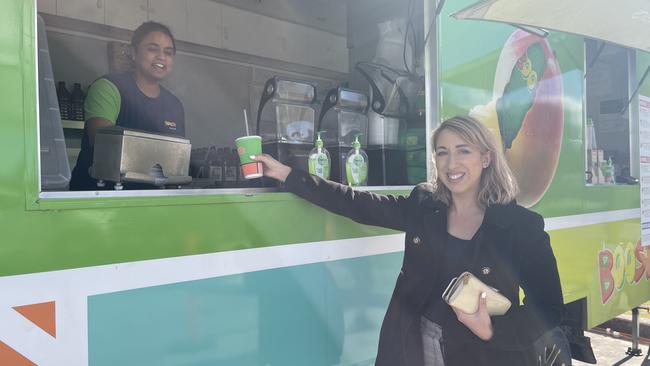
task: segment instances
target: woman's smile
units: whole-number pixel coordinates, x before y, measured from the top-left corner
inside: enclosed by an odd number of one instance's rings
[[[450,182],[452,183],[456,183],[461,181],[461,179],[466,175],[463,173],[448,173],[447,176]]]
[[[438,176],[444,185],[455,195],[468,193],[477,194],[479,190],[480,181],[483,170],[486,166],[487,158],[478,148],[468,143],[455,133],[444,129],[439,135],[436,142],[436,155],[435,159]]]
[[[166,34],[162,32],[154,31],[145,36],[135,53],[136,72],[146,79],[152,81],[159,82],[170,73],[173,65],[175,51],[172,39]]]

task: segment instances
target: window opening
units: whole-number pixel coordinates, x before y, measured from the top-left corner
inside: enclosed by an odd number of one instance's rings
[[[262,178],[244,179],[235,140],[245,134],[242,110],[248,112],[250,132],[259,131],[264,151],[297,168],[309,170],[312,150],[329,149],[329,178],[349,185],[346,159],[358,140],[360,149],[366,153],[366,178],[358,184],[373,186],[409,186],[427,180],[423,48],[430,35],[424,32],[424,2],[420,0],[381,1],[377,2],[338,1],[323,7],[317,3],[267,4],[241,4],[233,2],[187,2],[187,16],[159,21],[171,29],[177,53],[161,54],[167,49],[157,44],[142,50],[130,47],[133,30],[153,17],[154,9],[131,6],[137,17],[117,19],[113,9],[94,9],[91,17],[81,9],[65,7],[39,8],[39,49],[46,53],[39,58],[41,112],[39,118],[41,137],[41,192],[75,190],[79,187],[69,184],[79,171],[99,180],[88,190],[120,189],[219,189],[276,187],[276,183]],[[139,84],[113,76],[136,72],[143,61],[149,66],[171,70],[160,85],[183,104],[186,130],[181,134],[176,120],[164,119],[170,131],[150,130],[148,124],[118,124],[131,95],[138,95],[137,109],[148,96]],[[99,116],[111,123],[100,126],[96,139],[88,139],[88,121]],[[98,91],[118,106],[91,109]],[[139,57],[141,51],[151,53],[152,60],[173,59],[173,66]],[[93,156],[83,155],[90,142],[96,143]],[[288,6],[302,8],[295,12],[280,8]],[[214,28],[214,18],[223,23]],[[197,14],[215,15],[196,18]]]
[[[586,166],[586,183],[596,185],[622,183],[622,184],[635,183],[630,175],[631,150],[630,145],[630,117],[627,106],[629,99],[629,51],[624,47],[593,40],[585,40],[585,55],[587,68],[585,72],[586,120],[585,130]]]

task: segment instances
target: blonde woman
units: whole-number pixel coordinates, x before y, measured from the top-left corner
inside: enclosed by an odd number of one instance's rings
[[[501,151],[492,135],[484,125],[469,117],[459,116],[444,121],[433,134],[433,141],[436,176],[433,182],[417,185],[408,197],[385,196],[356,190],[290,168],[265,155],[255,157],[264,165],[264,174],[285,183],[288,190],[330,211],[350,218],[360,223],[385,227],[406,232],[403,264],[381,329],[376,366],[473,366],[538,365],[532,342],[560,323],[564,309],[562,294],[555,258],[541,216],[516,204],[517,185]],[[450,279],[465,271],[469,271],[485,283],[497,289],[513,303],[505,316],[489,316],[486,306],[486,294],[480,294],[478,312],[470,315],[447,305],[440,297]],[[519,301],[519,287],[525,291],[525,300]]]

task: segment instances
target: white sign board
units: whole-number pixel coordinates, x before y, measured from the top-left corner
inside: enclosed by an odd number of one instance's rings
[[[640,188],[641,230],[641,241],[643,246],[650,246],[650,97],[639,94],[639,127],[640,161]]]

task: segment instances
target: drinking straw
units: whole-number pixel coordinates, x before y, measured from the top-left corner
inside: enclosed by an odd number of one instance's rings
[[[249,130],[247,114],[247,111],[244,107],[243,112],[245,125],[246,131],[246,136],[248,136],[250,135]]]

